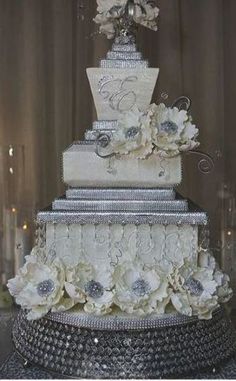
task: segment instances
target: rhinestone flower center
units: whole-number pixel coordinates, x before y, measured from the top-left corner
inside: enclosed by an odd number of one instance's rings
[[[126,132],[125,136],[127,138],[125,139],[131,140],[135,138],[140,132],[140,127],[130,127]]]
[[[185,283],[186,288],[188,289],[190,293],[196,296],[200,296],[204,290],[203,286],[200,281],[191,277],[187,279]]]
[[[178,125],[175,123],[171,121],[166,121],[160,124],[160,131],[163,132],[164,132],[170,135],[174,135],[178,130]]]
[[[131,289],[132,287],[132,292],[137,296],[142,297],[150,293],[151,288],[148,282],[145,280],[141,278],[140,278],[133,282]]]
[[[44,297],[48,296],[54,291],[55,287],[53,280],[49,279],[41,282],[37,285],[37,291],[39,295],[39,296]]]
[[[97,282],[93,280],[92,280],[87,283],[86,283],[85,287],[85,291],[87,295],[91,297],[97,299],[95,298],[100,298],[104,293],[104,289],[101,283]]]

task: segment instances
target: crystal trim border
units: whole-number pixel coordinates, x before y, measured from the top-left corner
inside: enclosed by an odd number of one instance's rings
[[[100,61],[100,68],[117,68],[121,69],[128,68],[126,69],[133,68],[148,68],[149,66],[149,65],[148,61],[142,60],[108,60],[104,59]]]
[[[96,188],[69,188],[66,192],[66,199],[93,199],[102,200],[106,199],[115,200],[161,200],[174,200],[176,196],[176,191],[172,188],[153,188],[155,189],[149,188]]]
[[[53,223],[78,224],[117,224],[162,224],[166,225],[170,224],[179,225],[183,224],[198,225],[206,225],[208,221],[206,213],[202,212],[158,212],[154,213],[150,212],[141,213],[133,212],[86,212],[64,211],[54,211],[50,208],[39,212],[37,216],[37,222],[47,223],[49,222]]]
[[[57,210],[79,211],[102,212],[114,211],[119,212],[123,212],[134,211],[139,213],[146,212],[174,211],[175,212],[184,211],[188,211],[188,205],[187,200],[177,200],[169,201],[163,200],[157,201],[135,200],[74,200],[62,198],[60,199],[56,199],[52,204],[52,209],[56,211]]]
[[[196,316],[190,317],[182,315],[176,313],[170,314],[165,314],[158,316],[152,316],[143,318],[137,317],[125,317],[117,315],[115,316],[107,315],[109,316],[102,316],[102,317],[90,315],[83,313],[76,313],[65,312],[61,313],[49,313],[46,318],[59,323],[71,325],[77,327],[87,328],[95,330],[110,330],[114,331],[125,330],[144,330],[149,329],[160,328],[183,325],[199,321],[199,320]],[[213,314],[215,316],[218,314],[222,314],[221,308],[218,308]]]

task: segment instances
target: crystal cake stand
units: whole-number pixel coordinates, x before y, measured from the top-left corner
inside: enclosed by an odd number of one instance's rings
[[[226,368],[236,376],[235,356],[236,346],[235,334],[232,324],[221,308],[214,312],[213,319],[201,321],[195,318],[189,318],[176,315],[169,315],[164,318],[153,317],[142,319],[129,319],[121,317],[97,318],[87,318],[83,315],[76,315],[72,313],[52,314],[38,321],[27,322],[24,311],[20,313],[15,322],[13,330],[13,338],[16,350],[26,364],[41,367],[50,372],[54,372],[60,375],[75,378],[163,378],[196,377],[201,373],[210,378],[215,374],[224,371],[226,364],[232,364]]]

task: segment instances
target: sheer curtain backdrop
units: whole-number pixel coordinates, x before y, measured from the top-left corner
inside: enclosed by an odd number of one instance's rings
[[[96,12],[96,0],[0,0],[0,145],[24,145],[26,161],[26,183],[24,196],[28,203],[36,208],[45,207],[57,196],[63,193],[64,189],[61,179],[61,161],[62,151],[74,140],[81,139],[85,131],[96,117],[85,71],[86,67],[97,65],[99,58],[103,57],[110,43],[96,33],[96,25],[91,21]],[[157,0],[160,10],[159,29],[157,33],[143,29],[139,31],[138,40],[140,48],[149,60],[151,65],[160,67],[160,75],[154,96],[155,101],[163,101],[163,93],[168,95],[167,103],[171,104],[174,99],[183,93],[192,99],[192,114],[200,130],[201,150],[211,155],[215,162],[215,169],[208,175],[201,174],[197,168],[197,158],[189,154],[184,160],[184,179],[180,189],[182,193],[195,201],[208,211],[210,216],[212,236],[215,242],[221,238],[224,209],[220,206],[225,205],[226,193],[234,200],[235,194],[235,173],[236,163],[235,142],[236,138],[234,113],[236,94],[236,50],[235,45],[236,25],[235,21],[236,7],[236,0]]]

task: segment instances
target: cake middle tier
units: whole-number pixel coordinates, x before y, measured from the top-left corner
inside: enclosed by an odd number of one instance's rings
[[[175,265],[181,265],[185,258],[196,266],[198,255],[198,226],[186,225],[177,226],[172,224],[167,226],[160,224],[147,225],[147,224],[136,225],[132,224],[82,224],[47,223],[45,235],[46,241],[46,250],[48,256],[55,255],[62,260],[66,266],[72,267],[81,262],[87,263],[95,266],[107,268],[114,267],[127,261],[130,262],[137,260],[146,265],[158,265],[165,271],[168,266]]]
[[[131,187],[140,188],[171,187],[180,183],[182,178],[181,155],[171,158],[161,158],[153,154],[148,158],[144,160],[137,160],[131,159],[126,156],[119,157],[101,158],[96,153],[96,147],[94,142],[79,142],[71,145],[63,154],[63,179],[66,184],[72,187]]]

